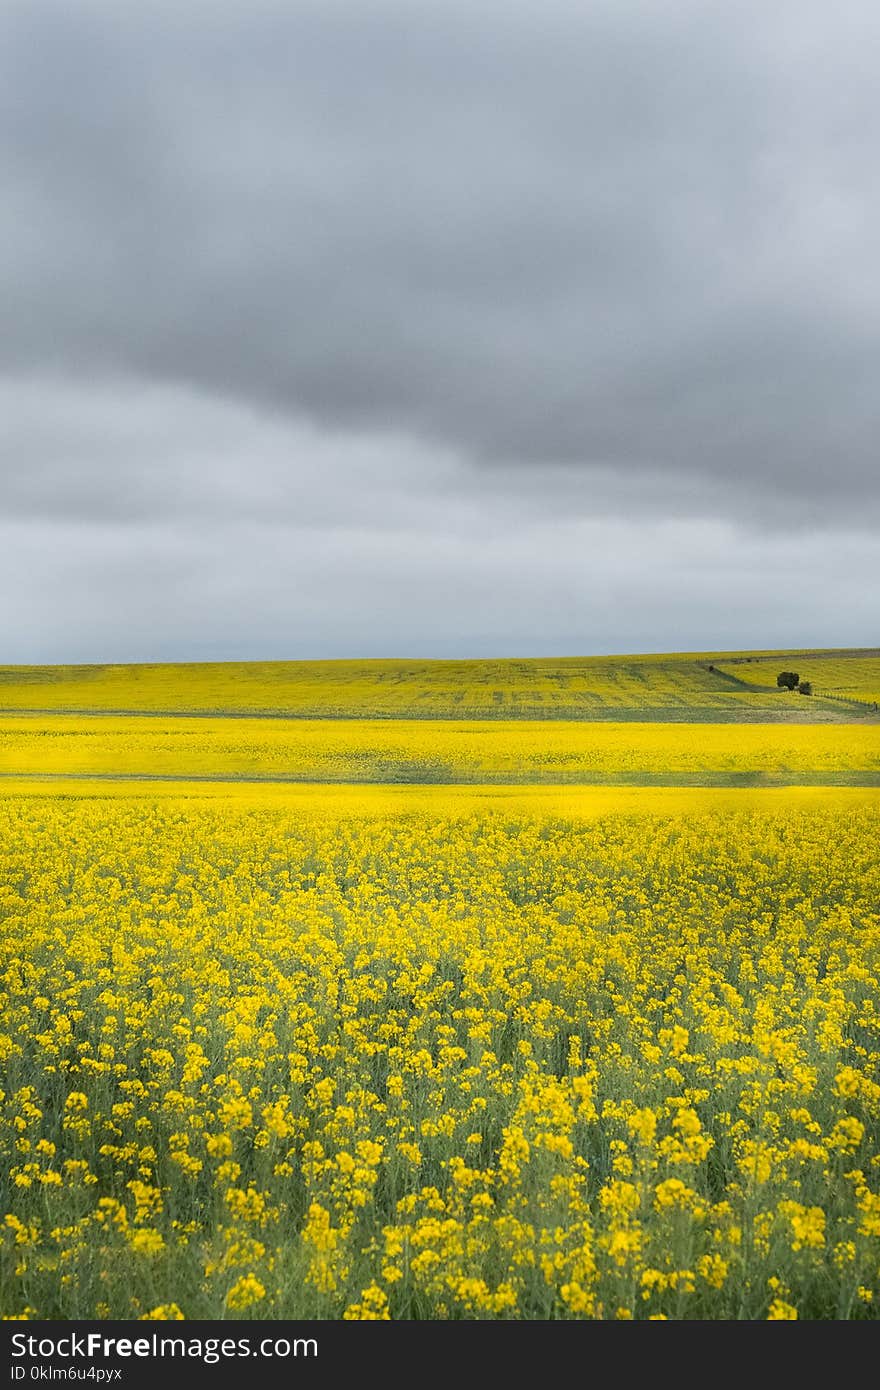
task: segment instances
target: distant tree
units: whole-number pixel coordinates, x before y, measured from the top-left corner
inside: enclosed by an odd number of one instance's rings
[[[799,682],[797,689],[801,695],[812,695],[813,691],[811,682],[807,680],[803,680]]]
[[[790,671],[782,671],[777,676],[777,687],[792,690],[797,689],[799,684],[799,677],[798,673]]]

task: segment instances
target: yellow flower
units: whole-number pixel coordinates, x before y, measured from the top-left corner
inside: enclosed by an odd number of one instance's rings
[[[129,1232],[128,1237],[129,1245],[136,1253],[152,1257],[161,1253],[166,1248],[164,1239],[159,1232],[151,1228],[132,1228]]]
[[[814,1206],[809,1208],[791,1200],[785,1200],[779,1203],[778,1209],[781,1216],[790,1222],[792,1230],[791,1248],[795,1251],[805,1248],[822,1248],[825,1243],[825,1213],[821,1208]]]
[[[207,1152],[211,1157],[228,1158],[233,1153],[233,1144],[230,1136],[226,1133],[208,1136],[206,1143]]]
[[[708,1253],[701,1256],[697,1262],[697,1272],[703,1280],[713,1288],[718,1289],[722,1288],[728,1275],[729,1267],[728,1263],[718,1253]]]
[[[253,1124],[253,1112],[250,1102],[244,1097],[236,1096],[223,1101],[219,1108],[219,1117],[221,1121],[228,1129],[241,1130],[248,1128]]]
[[[240,1277],[231,1287],[226,1298],[226,1307],[233,1311],[242,1311],[256,1304],[266,1297],[266,1288],[252,1273]]]
[[[225,1195],[225,1202],[233,1216],[240,1220],[245,1220],[261,1222],[266,1217],[267,1205],[265,1195],[253,1188],[244,1189],[238,1188],[230,1188]]]
[[[571,1282],[563,1285],[560,1289],[560,1295],[571,1312],[578,1316],[585,1317],[592,1317],[596,1310],[596,1301],[594,1296],[589,1290],[585,1290],[579,1282]]]
[[[387,1295],[376,1284],[372,1284],[361,1293],[360,1301],[352,1304],[343,1312],[343,1320],[390,1320],[389,1305]]]
[[[184,1315],[177,1303],[172,1302],[167,1304],[158,1305],[149,1312],[142,1315],[139,1320],[184,1320]]]
[[[777,1298],[772,1301],[767,1316],[767,1320],[797,1320],[798,1316],[797,1310],[793,1305],[789,1304],[782,1300]]]
[[[828,1147],[843,1154],[852,1153],[859,1146],[863,1139],[866,1127],[855,1117],[847,1116],[842,1118],[836,1123],[827,1140]]]
[[[627,1117],[627,1125],[631,1133],[644,1148],[650,1148],[654,1142],[657,1126],[657,1117],[654,1111],[648,1108],[640,1108]]]

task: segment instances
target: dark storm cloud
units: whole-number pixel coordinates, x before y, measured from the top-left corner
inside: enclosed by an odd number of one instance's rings
[[[227,400],[264,417],[260,430],[356,431],[415,441],[391,466],[396,483],[371,488],[367,464],[356,482],[368,518],[377,495],[403,518],[406,486],[454,496],[460,516],[484,500],[548,511],[689,513],[808,525],[877,516],[880,334],[877,42],[880,12],[865,3],[597,3],[246,3],[128,6],[88,0],[7,0],[0,22],[0,294],[4,307],[0,365],[8,385],[67,375],[84,391],[110,374]],[[191,450],[169,416],[173,447],[149,449],[122,421],[97,450],[53,447],[51,421],[23,431],[6,466],[8,513],[148,516],[167,507],[259,510],[291,495],[284,448],[253,469],[229,444],[213,464],[203,431]],[[297,505],[307,517],[310,489],[301,486]]]

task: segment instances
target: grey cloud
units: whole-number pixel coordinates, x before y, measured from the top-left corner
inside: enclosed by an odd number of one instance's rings
[[[124,531],[112,524],[33,520],[0,525],[0,587],[16,594],[16,614],[3,622],[5,662],[186,660],[382,656],[475,656],[730,648],[863,644],[876,613],[871,581],[880,558],[876,541],[826,535],[813,564],[803,565],[803,539],[779,534],[750,539],[719,522],[519,522],[475,544],[441,515],[401,529],[216,522],[210,526],[142,522]]]
[[[415,491],[457,496],[458,523],[483,501],[516,508],[532,491],[539,513],[675,512],[802,526],[876,518],[880,292],[875,270],[880,204],[875,149],[880,102],[871,55],[880,36],[880,12],[865,3],[671,3],[443,3],[157,4],[137,9],[96,1],[10,0],[0,20],[0,148],[5,192],[0,220],[1,367],[11,385],[46,373],[90,380],[113,374],[225,399],[264,418],[238,445],[263,439],[251,475],[283,509],[306,465],[288,462],[286,430],[313,444],[324,469],[345,468],[315,442],[343,431],[402,441],[387,487],[377,445],[358,486],[368,514],[377,495],[405,517],[397,471],[409,469]],[[127,437],[124,419],[110,435],[129,467],[54,450],[75,485],[39,491],[38,423],[12,464],[35,469],[37,481],[9,487],[10,507],[149,515],[164,505],[195,506],[211,460],[186,461],[183,435],[166,448]],[[215,459],[217,496],[235,493],[235,448]]]
[[[0,514],[12,522],[55,521],[129,528],[142,523],[197,528],[251,522],[297,528],[313,526],[404,528],[421,512],[426,515],[439,495],[465,515],[472,504],[466,496],[473,476],[447,452],[429,449],[406,437],[320,430],[306,420],[263,414],[247,407],[202,396],[185,388],[138,384],[121,378],[83,387],[55,379],[22,376],[0,383],[0,454],[8,463],[0,474]],[[496,500],[504,507],[504,488]]]
[[[438,530],[480,543],[485,537],[551,521],[674,518],[706,521],[733,512],[752,533],[813,525],[814,495],[790,496],[743,489],[737,476],[669,474],[646,459],[638,472],[597,464],[588,469],[550,463],[539,469],[471,466],[467,456],[402,433],[323,429],[306,419],[200,395],[191,389],[116,379],[82,385],[56,378],[19,376],[0,383],[0,514],[11,521],[57,520],[131,527],[143,522],[199,528],[242,522],[298,527]],[[826,509],[822,527],[870,532],[877,522],[877,498],[871,498],[857,520],[835,521],[833,509]]]

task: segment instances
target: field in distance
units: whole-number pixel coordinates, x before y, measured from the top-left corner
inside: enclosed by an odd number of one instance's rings
[[[140,780],[263,781],[331,783],[747,786],[812,784],[880,786],[880,739],[876,725],[865,722],[816,725],[702,723],[696,738],[692,726],[678,722],[471,721],[357,720],[111,716],[53,715],[0,715],[0,777],[5,785],[13,778],[127,778]]]
[[[254,715],[309,718],[500,720],[531,719],[813,723],[876,720],[880,714],[880,649],[829,652],[748,652],[454,661],[394,660],[259,662],[0,667],[0,711],[41,713]],[[794,669],[814,686],[812,697],[777,689],[774,680],[779,669]]]
[[[814,694],[825,700],[831,699],[880,709],[880,657],[874,652],[856,651],[787,654],[787,659],[794,663],[798,675],[811,682]],[[781,665],[777,654],[751,654],[724,658],[718,663],[723,673],[732,676],[757,690],[773,689]]]

